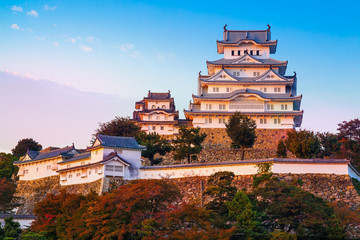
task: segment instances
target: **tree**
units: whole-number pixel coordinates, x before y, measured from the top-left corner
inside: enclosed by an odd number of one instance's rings
[[[231,201],[225,202],[229,212],[229,216],[230,220],[235,221],[237,228],[236,233],[233,235],[238,239],[264,239],[265,233],[261,226],[261,222],[258,219],[258,214],[255,209],[255,208],[248,197],[244,191],[238,191],[235,196]]]
[[[142,156],[149,159],[151,165],[159,164],[162,160],[162,158],[160,158],[154,159],[155,154],[158,154],[162,156],[171,151],[171,146],[166,140],[161,138],[157,133],[153,133],[147,134],[144,132],[140,132],[137,137],[138,142],[142,145],[146,146],[146,150],[142,152]]]
[[[12,181],[5,178],[1,178],[3,179],[0,179],[0,213],[11,211],[14,207],[18,206],[17,202],[16,204],[17,198],[14,197],[14,195],[16,191],[16,186]]]
[[[286,146],[284,140],[280,139],[282,140],[279,140],[277,147],[276,157],[277,156],[279,158],[286,158],[287,156],[287,151]]]
[[[187,128],[184,126],[180,126],[179,132],[179,136],[174,139],[173,141],[174,159],[177,160],[181,160],[185,158],[187,158],[188,163],[191,163],[191,159],[195,160],[198,153],[200,153],[203,148],[201,144],[205,139],[207,135],[204,133],[200,134],[200,129],[199,127],[195,128]]]
[[[343,122],[338,124],[339,128],[338,126],[339,135],[338,133],[340,139],[344,139],[353,140],[359,143],[360,145],[360,120],[359,118],[348,121],[343,121]]]
[[[233,180],[235,176],[233,172],[226,171],[222,171],[213,174],[208,178],[207,183],[207,187],[204,192],[204,196],[205,195],[209,196],[211,200],[206,204],[206,208],[214,211],[224,216],[228,213],[228,209],[226,205],[226,201],[231,201],[234,197],[237,191],[236,187],[231,185]]]
[[[42,150],[42,145],[41,145],[33,139],[31,138],[26,138],[18,141],[18,143],[12,151],[13,156],[18,159],[20,157],[25,155],[28,149],[29,150],[38,151]]]
[[[339,220],[335,217],[333,209],[321,198],[317,197],[310,193],[302,190],[299,188],[289,185],[276,179],[270,179],[265,185],[264,187],[256,189],[254,193],[256,199],[259,199],[258,204],[258,211],[262,212],[262,222],[267,231],[272,232],[277,230],[283,232],[295,232],[299,239],[344,239],[344,230],[339,224]]]
[[[99,127],[96,131],[95,129],[95,134],[92,136],[95,138],[97,134],[107,135],[112,136],[116,136],[133,137],[137,135],[140,130],[140,127],[130,120],[129,117],[121,117],[117,116],[112,120],[108,122],[103,123],[99,123]]]
[[[256,126],[256,122],[253,120],[242,114],[238,112],[237,112],[233,115],[232,115],[227,123],[225,123],[226,127],[226,131],[228,135],[232,141],[232,146],[236,148],[241,148],[242,151],[241,158],[243,161],[245,157],[245,148],[250,148],[254,145],[256,138],[256,131],[255,133]]]
[[[14,165],[13,164],[13,163],[15,159],[12,154],[1,152],[0,155],[0,179],[3,178],[10,180],[12,176],[14,173],[16,174],[18,170],[18,167]]]
[[[338,138],[336,134],[334,134],[327,132],[323,132],[325,133],[318,133],[317,136],[318,137],[320,141],[321,147],[320,151],[319,156],[323,158],[325,157],[329,157],[338,155],[341,149],[341,144],[338,140]]]
[[[302,130],[297,131],[293,129],[287,132],[287,138],[285,142],[286,144],[287,149],[291,152],[298,158],[312,158],[316,156],[319,152],[320,150],[320,142],[317,136],[312,131]]]
[[[4,235],[4,239],[15,239],[19,237],[22,231],[19,223],[14,221],[12,216],[7,218],[5,218],[5,223],[3,231]]]

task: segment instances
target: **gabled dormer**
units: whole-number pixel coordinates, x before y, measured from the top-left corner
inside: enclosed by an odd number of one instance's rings
[[[213,75],[208,77],[199,76],[199,80],[202,81],[212,82],[221,81],[237,81],[237,80],[230,72],[225,69],[221,69],[220,71]]]
[[[272,69],[270,69],[270,70],[253,80],[258,81],[292,81],[295,79],[293,78],[288,78],[280,75]]]

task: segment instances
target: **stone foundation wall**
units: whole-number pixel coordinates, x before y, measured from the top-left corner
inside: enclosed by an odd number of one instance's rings
[[[94,191],[100,194],[102,189],[103,179],[98,180],[90,183],[79,184],[66,186],[61,186],[59,176],[53,176],[51,177],[44,178],[28,181],[20,181],[17,183],[16,196],[21,198],[20,203],[21,204],[17,211],[17,214],[32,214],[36,203],[44,199],[48,193],[56,194],[59,193],[62,188],[71,193],[76,193],[85,195],[93,191]]]
[[[198,162],[212,162],[235,161],[241,160],[241,150],[230,148],[231,144],[231,140],[228,136],[225,128],[202,128],[200,132],[208,134],[203,143],[204,148],[198,156]],[[272,158],[276,157],[277,145],[279,140],[286,138],[287,129],[256,129],[257,139],[252,149],[246,149],[245,155],[245,159],[255,159]],[[163,157],[162,165],[167,165],[185,163],[185,160],[179,161],[175,161],[171,152]],[[295,156],[288,151],[288,158],[295,158]],[[176,136],[166,136],[166,139],[170,140]]]
[[[349,176],[345,175],[323,174],[274,174],[273,176],[292,185],[294,185],[319,197],[320,197],[329,202],[343,202],[353,209],[360,207],[360,198],[355,189]],[[168,179],[179,186],[185,200],[189,201],[193,199],[203,199],[202,194],[203,190],[206,189],[207,177],[187,177],[189,178]],[[240,190],[253,191],[253,175],[244,175],[235,177],[233,184]]]

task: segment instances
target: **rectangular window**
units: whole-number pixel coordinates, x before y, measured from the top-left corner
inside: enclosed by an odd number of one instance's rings
[[[267,124],[267,119],[264,119],[264,124]]]
[[[284,104],[281,104],[281,110],[284,110]]]
[[[209,124],[213,123],[212,122],[212,118],[209,118]]]
[[[226,108],[225,104],[219,104],[219,109],[221,110],[225,110]]]
[[[91,170],[89,170],[89,175],[91,175]]]
[[[115,166],[115,172],[123,172],[123,166]]]
[[[148,116],[148,119],[151,120],[151,116]]]
[[[219,119],[219,124],[223,123],[222,122],[222,119],[220,117]]]
[[[241,55],[241,51],[239,49],[238,51],[238,55],[240,56]]]
[[[282,90],[279,88],[274,88],[274,92],[280,92]]]
[[[211,111],[212,108],[212,104],[209,104],[209,108]]]
[[[164,130],[164,126],[161,126],[160,129],[163,130]]]
[[[264,92],[267,92],[267,88],[264,88]]]
[[[156,116],[156,120],[160,120],[160,116]]]
[[[81,174],[80,173],[76,173],[76,177],[80,177]]]
[[[69,173],[68,178],[72,178],[72,174],[70,174]]]
[[[106,165],[105,168],[105,170],[110,172],[113,171],[114,171],[114,166],[112,165]]]
[[[47,170],[50,170],[51,169],[51,165],[47,165]]]
[[[213,87],[213,92],[219,92],[219,88],[217,87]]]
[[[267,106],[267,110],[274,110],[274,105],[272,104],[268,104]]]
[[[285,109],[286,111],[287,109],[287,104],[284,105]]]
[[[234,51],[233,49],[231,53],[232,55],[233,57],[234,55]]]
[[[209,119],[205,118],[205,124],[208,124],[208,120]]]
[[[260,55],[260,51],[258,49],[256,52],[258,54],[255,54],[259,56]]]
[[[24,171],[24,175],[29,173],[29,170],[27,169],[25,170]]]
[[[156,126],[152,126],[152,130],[156,130]]]
[[[225,122],[225,118],[222,119],[224,124],[225,124],[226,120]]]
[[[281,124],[281,119],[279,117],[278,121],[278,124]]]
[[[271,104],[271,110],[274,110],[274,106],[275,105]]]
[[[37,173],[39,170],[39,168],[37,168],[36,171]]]
[[[165,120],[168,120],[168,118],[169,117],[165,116]]]
[[[253,50],[250,50],[250,55],[253,55]]]
[[[274,124],[277,124],[277,119],[275,117],[274,121]]]
[[[230,88],[226,88],[226,92],[229,92],[230,90]]]
[[[263,124],[263,119],[260,119],[260,124]]]

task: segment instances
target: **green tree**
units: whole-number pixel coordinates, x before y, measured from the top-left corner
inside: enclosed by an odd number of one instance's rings
[[[21,240],[47,240],[46,235],[48,234],[45,232],[36,233],[34,232],[25,232],[27,233],[23,233],[21,237]]]
[[[149,159],[151,165],[159,164],[162,160],[162,158],[160,158],[154,159],[155,154],[158,154],[162,156],[171,151],[171,146],[166,140],[161,138],[161,136],[156,133],[153,133],[147,134],[144,132],[140,132],[137,137],[138,142],[142,145],[146,146],[146,150],[142,152],[142,156]]]
[[[238,191],[235,196],[231,201],[225,202],[229,212],[229,219],[236,222],[237,229],[234,235],[235,238],[240,239],[264,239],[265,233],[261,226],[261,222],[258,221],[258,214],[255,209],[255,208],[248,197],[246,193],[242,191]]]
[[[96,131],[95,129],[95,134],[93,135],[93,139],[95,138],[97,134],[107,135],[112,136],[117,136],[132,137],[136,136],[139,132],[141,128],[137,125],[132,121],[131,121],[129,117],[121,117],[117,116],[112,120],[108,122],[103,123],[99,123],[99,127]]]
[[[12,176],[14,173],[16,174],[18,170],[18,167],[14,165],[13,164],[13,163],[15,159],[12,154],[1,152],[0,155],[0,179],[3,178],[10,180]]]
[[[228,209],[226,205],[226,201],[231,201],[234,197],[237,191],[236,187],[232,186],[232,182],[235,176],[233,172],[225,171],[220,171],[222,172],[217,172],[208,177],[207,183],[207,187],[204,192],[204,196],[209,196],[211,200],[206,204],[206,208],[214,211],[224,216],[228,214]]]
[[[200,134],[200,129],[199,127],[195,128],[187,128],[184,126],[180,126],[179,132],[179,136],[176,137],[173,141],[174,159],[177,160],[181,160],[185,158],[187,158],[188,163],[191,163],[191,159],[196,160],[197,158],[196,154],[200,153],[203,148],[201,144],[205,139],[207,135],[204,133]]]
[[[5,223],[3,231],[4,233],[4,239],[15,239],[19,237],[22,231],[19,223],[14,221],[12,216],[7,218],[5,218]]]
[[[310,193],[302,190],[299,188],[289,185],[276,179],[270,179],[265,185],[264,187],[256,189],[254,193],[256,199],[259,199],[258,204],[258,211],[262,212],[262,222],[264,227],[270,232],[277,230],[284,232],[292,232],[296,233],[298,239],[344,239],[344,230],[340,225],[334,214],[334,210],[321,198],[317,197]]]
[[[320,150],[320,142],[317,136],[312,131],[302,130],[297,131],[295,130],[291,130],[287,132],[287,138],[285,142],[286,144],[287,149],[291,152],[298,158],[311,158],[316,157]]]
[[[287,156],[287,151],[286,146],[284,140],[280,139],[282,140],[279,140],[277,147],[276,157],[277,156],[279,158],[286,158]]]
[[[242,151],[241,158],[243,161],[245,157],[245,148],[250,148],[254,145],[256,138],[256,122],[253,120],[242,114],[238,112],[237,112],[233,115],[232,115],[227,123],[225,123],[226,127],[226,131],[228,135],[232,141],[232,146],[236,148],[241,148]]]
[[[33,139],[31,138],[26,138],[18,141],[18,144],[12,149],[12,153],[14,157],[18,159],[20,157],[25,155],[28,149],[29,150],[38,151],[42,150],[42,145],[41,145]]]
[[[325,133],[318,133],[317,136],[319,138],[321,146],[320,152],[319,153],[319,157],[323,158],[326,157],[337,156],[339,153],[341,149],[341,144],[338,140],[338,138],[336,134],[334,134],[327,132],[323,132]]]

